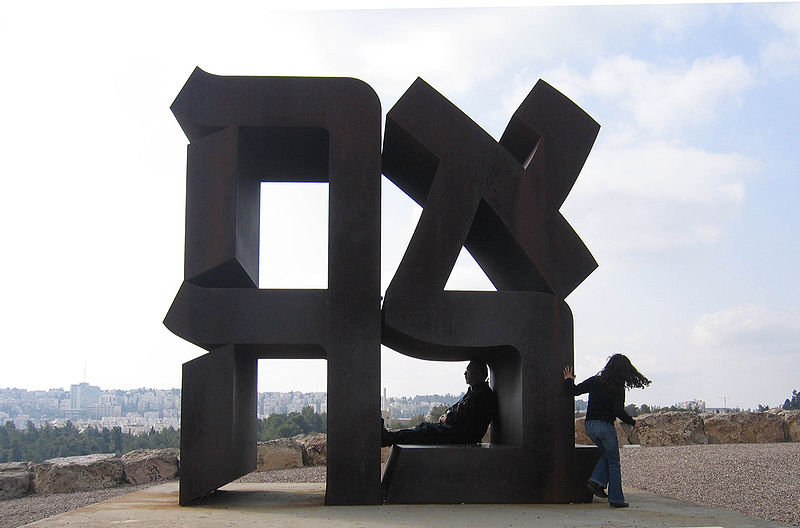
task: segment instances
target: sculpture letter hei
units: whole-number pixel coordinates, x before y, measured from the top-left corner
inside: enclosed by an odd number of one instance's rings
[[[558,210],[578,176],[600,127],[582,110],[543,81],[538,82],[514,114],[499,143],[420,78],[416,80],[387,115],[383,151],[380,144],[380,104],[374,91],[360,80],[341,78],[219,77],[195,69],[171,107],[189,140],[184,281],[164,321],[169,330],[209,352],[183,365],[180,501],[184,505],[255,469],[257,364],[259,358],[325,358],[328,366],[328,454],[326,504],[570,502],[592,500],[584,485],[598,454],[596,448],[574,446],[573,399],[562,390],[558,370],[573,360],[572,317],[564,298],[596,268],[594,259]],[[428,360],[486,360],[500,407],[489,446],[395,447],[382,484],[380,477],[380,342],[404,354]],[[329,183],[329,287],[325,290],[270,290],[258,288],[260,182],[267,181],[320,181]],[[382,172],[424,208],[417,229],[380,307],[380,188]],[[466,246],[498,291],[494,292],[443,291],[462,245]]]

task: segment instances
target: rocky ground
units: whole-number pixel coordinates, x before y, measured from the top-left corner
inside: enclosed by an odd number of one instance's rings
[[[669,447],[624,448],[621,453],[623,469],[623,485],[695,503],[736,511],[753,517],[800,526],[800,443],[777,443],[773,444],[741,444],[677,446]],[[0,502],[0,528],[12,528],[115,496],[133,492],[143,487],[124,486],[100,491],[45,495],[36,495]],[[325,467],[304,467],[292,469],[256,472],[241,478],[239,482],[323,482],[325,478]]]

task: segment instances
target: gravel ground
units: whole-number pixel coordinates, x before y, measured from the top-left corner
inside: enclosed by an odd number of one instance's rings
[[[281,470],[258,471],[245,475],[234,482],[248,483],[271,482],[281,483],[304,482],[326,482],[326,466],[311,466],[309,467],[296,468]]]
[[[0,528],[13,528],[37,521],[54,515],[83,507],[101,501],[147,488],[148,484],[138,486],[123,486],[98,490],[58,494],[30,495],[15,499],[0,501]]]
[[[756,518],[800,526],[800,443],[782,443],[778,444],[739,444],[633,448],[626,448],[621,451],[623,474],[623,487],[631,487],[690,502],[739,512]],[[96,491],[47,495],[32,495],[17,499],[0,501],[0,528],[14,528],[47,517],[141,489],[144,486],[125,486]],[[241,478],[236,482],[325,482],[325,467],[305,467],[293,469],[255,472]]]
[[[726,444],[633,448],[621,449],[623,489],[627,486],[694,503],[738,512],[756,518],[800,526],[800,443],[777,443],[773,444]]]

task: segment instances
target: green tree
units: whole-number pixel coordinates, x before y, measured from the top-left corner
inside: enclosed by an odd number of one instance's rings
[[[88,427],[83,431],[78,431],[71,422],[61,427],[56,427],[46,424],[38,429],[28,427],[23,431],[16,430],[13,425],[0,428],[0,444],[3,438],[8,438],[7,445],[0,445],[0,456],[3,461],[28,461],[39,462],[51,458],[100,453],[115,452],[119,454],[138,448],[179,447],[180,442],[179,431],[170,428],[157,432],[152,430],[150,434],[138,436],[123,434],[119,426],[111,430],[104,428]]]
[[[432,422],[438,422],[440,416],[446,412],[449,407],[445,404],[443,404],[432,407],[426,417],[427,421]]]
[[[33,421],[29,419],[26,421],[25,434],[30,438],[34,440],[38,437],[38,432],[36,427]]]
[[[783,405],[783,410],[789,410],[800,409],[800,396],[797,391],[798,390],[793,390],[791,399],[786,399]]]
[[[302,409],[301,414],[304,421],[304,433],[322,432],[326,432],[326,414],[317,414],[312,406],[307,406]]]
[[[650,406],[647,404],[642,404],[640,407],[640,413],[643,414],[651,413],[652,412]]]
[[[258,434],[258,441],[264,441],[271,440],[279,437],[278,430],[287,420],[288,416],[284,414],[273,414],[268,417],[259,421],[257,426]]]
[[[122,454],[123,438],[121,427],[117,426],[114,426],[111,431],[111,442],[113,451],[118,454]]]
[[[22,461],[22,447],[19,438],[14,438],[11,442],[9,452],[10,460],[15,461]]]
[[[326,432],[326,413],[319,414],[315,412],[313,407],[307,406],[302,409],[300,413],[294,412],[287,414],[273,414],[266,418],[259,420],[257,424],[257,437],[258,441],[266,441],[278,438],[286,438],[302,434],[307,434],[317,432]]]
[[[9,447],[10,439],[10,434],[8,429],[3,425],[0,429],[0,452],[1,452]]]
[[[297,435],[303,433],[302,428],[295,423],[297,422],[287,421],[277,428],[277,438],[290,438]]]
[[[291,413],[288,422],[294,425],[300,431],[295,434],[308,434],[308,425],[305,418],[303,414]]]

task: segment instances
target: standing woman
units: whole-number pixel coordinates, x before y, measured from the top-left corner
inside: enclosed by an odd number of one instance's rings
[[[575,377],[571,366],[564,366],[563,375],[566,385],[573,396],[588,393],[589,397],[585,425],[587,435],[602,450],[602,454],[586,486],[598,497],[609,499],[609,506],[619,508],[629,507],[622,492],[619,446],[614,423],[617,418],[630,425],[635,427],[636,421],[624,411],[625,388],[643,388],[652,383],[636,369],[625,355],[617,354],[611,356],[607,364],[599,374],[589,378],[575,387],[574,381]],[[607,485],[608,495],[604,492]]]

